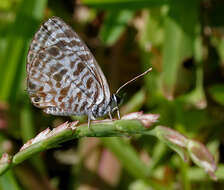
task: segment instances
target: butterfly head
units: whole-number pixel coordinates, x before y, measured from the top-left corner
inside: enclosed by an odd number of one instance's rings
[[[121,102],[121,100],[120,96],[119,96],[116,94],[112,94],[110,98],[110,100],[108,104],[105,104],[105,106],[97,107],[97,105],[93,108],[96,109],[91,112],[96,114],[92,116],[96,117],[100,117],[110,114],[112,114],[114,111],[119,110],[119,106]]]
[[[116,94],[112,94],[110,104],[111,112],[113,112],[119,109],[119,105],[121,104],[122,100],[122,98]]]

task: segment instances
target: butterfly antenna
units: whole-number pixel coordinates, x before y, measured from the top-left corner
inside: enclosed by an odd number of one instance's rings
[[[116,94],[118,94],[121,89],[130,83],[145,75],[151,71],[153,69],[151,68],[150,68],[141,74],[135,77],[124,84],[116,91]]]

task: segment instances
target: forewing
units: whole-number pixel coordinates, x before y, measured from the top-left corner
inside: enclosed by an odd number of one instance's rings
[[[31,43],[27,59],[27,89],[34,105],[41,108],[48,108],[48,107],[57,109],[58,115],[63,115],[82,114],[86,112],[86,109],[90,109],[95,104],[108,103],[110,98],[110,94],[107,82],[100,68],[89,50],[74,31],[60,19],[53,17],[43,24],[35,35]]]
[[[109,102],[110,98],[110,93],[107,81],[101,69],[97,63],[94,57],[88,48],[85,44],[75,32],[65,22],[60,19],[56,17],[52,17],[43,24],[35,35],[33,40],[31,44],[27,59],[30,64],[33,60],[39,53],[40,49],[44,50],[46,48],[50,46],[56,46],[61,49],[65,49],[69,50],[75,54],[80,58],[82,62],[89,70],[95,78],[99,83],[103,91],[104,97],[104,102]],[[27,71],[29,71],[29,64],[27,64]],[[101,102],[100,98],[97,104]]]

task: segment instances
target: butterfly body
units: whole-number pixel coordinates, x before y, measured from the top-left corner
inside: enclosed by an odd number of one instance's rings
[[[41,109],[48,114],[69,116],[72,115],[87,115],[89,119],[94,119],[109,114],[115,110],[117,106],[116,100],[116,96],[110,94],[109,87],[105,77],[92,54],[76,33],[63,21],[55,16],[43,23],[35,35],[31,43],[27,59],[27,90],[33,105]]]

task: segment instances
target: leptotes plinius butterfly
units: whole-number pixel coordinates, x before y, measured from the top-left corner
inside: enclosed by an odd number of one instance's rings
[[[27,90],[33,105],[39,108],[42,108],[44,112],[48,114],[68,116],[73,115],[88,115],[88,127],[90,124],[90,119],[95,120],[96,117],[100,117],[109,114],[110,118],[113,111],[118,110],[118,99],[116,95],[118,93],[111,95],[107,81],[102,71],[90,51],[75,32],[63,21],[56,17],[52,17],[42,24],[31,42],[27,58]]]

